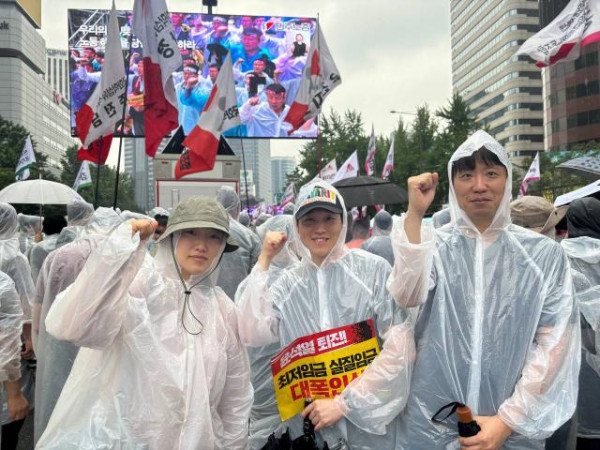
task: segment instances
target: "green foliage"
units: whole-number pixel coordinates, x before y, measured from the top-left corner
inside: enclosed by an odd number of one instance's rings
[[[128,173],[119,173],[119,183],[117,207],[123,210],[127,210],[139,212],[144,212],[135,202],[135,197],[134,180]],[[105,165],[100,167],[99,201],[97,206],[113,207],[115,180],[116,182],[116,169]],[[81,162],[77,160],[77,146],[72,146],[66,151],[61,160],[63,170],[61,176],[61,182],[69,186],[73,185],[77,175]],[[81,188],[78,193],[88,202],[94,203],[96,184],[98,179],[97,168],[96,164],[90,163],[90,170],[92,178],[92,186]]]
[[[408,178],[423,172],[438,172],[440,181],[435,199],[427,214],[432,214],[448,203],[449,183],[447,172],[448,161],[456,149],[475,131],[480,128],[469,107],[459,95],[455,94],[444,107],[433,113],[426,104],[418,107],[416,117],[410,126],[406,126],[401,118],[392,134],[395,140],[394,151],[394,169],[390,176],[390,180],[400,186],[406,187]],[[364,168],[370,132],[365,133],[365,127],[360,113],[350,109],[342,115],[333,110],[321,116],[321,135],[319,140],[305,144],[300,153],[301,159],[298,170],[288,176],[288,181],[294,181],[298,187],[310,180],[318,173],[320,144],[321,167],[325,166],[331,159],[336,158],[338,167],[357,149],[361,175],[365,174]],[[584,155],[600,154],[600,144],[595,142],[574,146],[562,152],[541,152],[542,181],[530,183],[529,191],[533,196],[542,194],[552,201],[558,196],[590,183],[584,179],[555,167],[562,162]],[[379,135],[376,142],[375,176],[380,177],[390,145],[391,136]],[[517,194],[520,183],[531,162],[531,157],[513,168],[513,194]],[[406,210],[408,204],[387,205],[388,212],[397,213]],[[374,214],[374,208],[369,208],[369,215]]]
[[[543,196],[552,202],[559,196],[589,184],[592,180],[587,180],[581,176],[557,167],[562,163],[583,156],[600,156],[600,142],[595,141],[591,141],[586,143],[574,145],[570,149],[558,151],[540,153],[540,165],[541,181],[532,181],[528,183],[527,195]],[[521,183],[534,158],[526,158],[519,164],[513,164],[513,194],[517,195]]]
[[[0,115],[0,147],[3,151],[0,151],[0,190],[16,181],[15,176],[15,170],[24,147],[26,138],[31,133],[24,127],[4,119]],[[56,177],[48,171],[46,155],[36,151],[37,143],[32,138],[32,143],[36,159],[36,165],[30,169],[30,175],[29,179],[34,179],[39,178],[40,174],[45,179],[57,181]]]

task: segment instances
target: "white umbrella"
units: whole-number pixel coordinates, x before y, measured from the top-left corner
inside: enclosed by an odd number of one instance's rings
[[[0,202],[23,204],[68,204],[76,200],[84,200],[79,194],[68,186],[63,184],[42,179],[37,179],[33,180],[21,181],[11,184],[0,191]]]

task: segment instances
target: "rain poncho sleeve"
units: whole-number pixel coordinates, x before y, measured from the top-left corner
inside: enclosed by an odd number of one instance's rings
[[[387,288],[400,306],[409,307],[417,306],[425,302],[432,283],[433,273],[433,259],[435,247],[435,233],[433,227],[425,223],[421,224],[421,244],[410,244],[404,228],[405,214],[394,224],[391,236],[392,246],[394,254],[394,263],[392,272],[387,283]]]
[[[30,324],[32,321],[32,307],[35,295],[35,286],[32,280],[30,266],[25,256],[19,253],[15,258],[11,268],[5,272],[14,280],[16,290],[19,296],[23,313],[23,324]]]
[[[21,375],[20,370],[20,338],[22,323],[22,312],[19,297],[15,289],[14,284],[8,276],[0,272],[0,383],[7,381],[14,381],[20,379]]]
[[[572,416],[576,404],[580,354],[580,333],[578,308],[574,304],[572,280],[567,257],[558,246],[554,246],[552,272],[545,274],[547,280],[544,305],[532,345],[529,350],[528,357],[512,396],[501,405],[498,412],[499,417],[515,432],[533,439],[541,439],[549,437],[557,428]]]
[[[412,325],[405,311],[393,305],[393,300],[386,288],[386,281],[389,275],[389,266],[383,262],[371,275],[377,280],[373,294],[375,313],[377,317],[388,317],[391,308],[393,316],[392,320],[386,324],[377,319],[377,328],[380,336],[383,340],[383,346],[380,354],[368,367],[362,375],[350,383],[340,396],[334,398],[340,405],[345,417],[361,429],[369,433],[382,435],[386,433],[386,427],[405,407],[409,395],[413,363],[415,358],[415,349]]]
[[[272,298],[277,295],[276,290],[278,286],[273,286],[269,289],[268,281],[269,279],[269,271],[263,269],[258,265],[255,266],[246,280],[246,287],[239,296],[238,309],[238,323],[240,338],[245,345],[254,346],[263,346],[279,341],[279,335],[278,326],[279,324],[279,318],[274,309]]]
[[[144,244],[140,244],[139,234],[131,236],[132,229],[130,224],[126,223],[119,226],[105,242],[95,251],[90,256],[76,281],[57,297],[46,318],[46,330],[57,339],[71,342],[78,346],[100,349],[111,344],[122,327],[127,308],[128,290],[143,262],[146,253]]]
[[[228,330],[228,341],[226,350],[227,356],[227,370],[223,393],[218,409],[223,427],[223,432],[220,438],[220,444],[219,448],[226,449],[245,448],[248,437],[248,418],[253,396],[250,381],[249,363],[245,349],[237,335],[237,319],[234,305],[228,297],[221,302],[224,310],[223,315],[229,325]]]

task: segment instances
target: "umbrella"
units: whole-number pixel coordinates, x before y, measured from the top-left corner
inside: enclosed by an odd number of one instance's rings
[[[588,156],[578,157],[558,165],[557,167],[580,176],[590,181],[595,181],[600,179],[600,157]]]
[[[344,199],[345,204],[348,209],[357,206],[365,206],[383,204],[391,204],[404,203],[408,201],[407,191],[388,180],[384,180],[368,176],[358,176],[342,179],[332,184],[336,187]]]
[[[29,204],[68,204],[76,200],[83,201],[83,198],[75,191],[68,186],[63,184],[42,179],[19,181],[8,186],[0,191],[0,201],[8,203]]]

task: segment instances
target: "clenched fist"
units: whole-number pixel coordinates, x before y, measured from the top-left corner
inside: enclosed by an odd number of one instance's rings
[[[158,222],[154,220],[146,220],[139,219],[131,221],[132,231],[132,237],[138,232],[140,233],[140,239],[144,240],[148,238],[154,234],[154,232],[158,225]]]
[[[417,176],[411,177],[408,180],[408,190],[409,202],[408,211],[418,217],[423,218],[427,210],[433,201],[435,196],[435,192],[437,187],[439,178],[438,174],[434,172],[435,173],[424,173]]]
[[[284,232],[276,231],[271,231],[266,233],[263,243],[260,256],[259,255],[258,263],[263,270],[268,270],[270,264],[272,260],[282,249],[287,241],[287,237]]]

